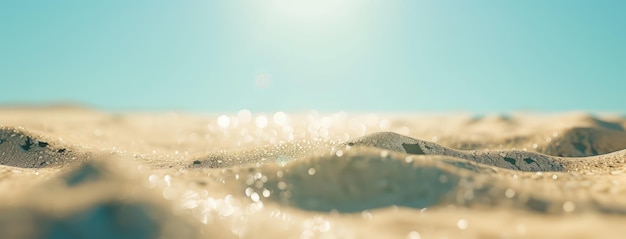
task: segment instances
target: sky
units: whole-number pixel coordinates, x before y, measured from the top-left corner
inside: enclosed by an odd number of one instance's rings
[[[202,112],[235,112],[241,109],[256,111],[302,111],[431,112],[465,111],[470,112],[549,111],[626,111],[626,1],[550,0],[403,1],[391,0],[128,0],[91,1],[79,0],[1,0],[0,5],[0,105],[74,103],[106,110],[176,110]]]

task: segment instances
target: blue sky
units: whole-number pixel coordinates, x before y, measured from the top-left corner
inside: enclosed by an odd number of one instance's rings
[[[245,108],[254,111],[298,111],[312,109],[324,111],[385,111],[440,112],[444,111],[501,112],[520,110],[555,111],[580,110],[626,112],[626,1],[532,0],[455,1],[283,0],[237,0],[209,1],[121,0],[99,1],[69,0],[42,1],[2,0],[0,7],[0,104],[43,104],[57,102],[73,102],[109,110],[182,110],[208,112],[236,111]]]

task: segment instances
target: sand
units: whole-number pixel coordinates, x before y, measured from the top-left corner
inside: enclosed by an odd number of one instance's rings
[[[251,113],[245,110],[228,114],[154,113],[113,113],[71,106],[0,108],[0,238],[622,238],[626,231],[626,163],[626,118],[616,114],[593,115],[585,112],[492,114],[479,116],[461,113],[437,114],[374,114],[301,112],[291,113]]]

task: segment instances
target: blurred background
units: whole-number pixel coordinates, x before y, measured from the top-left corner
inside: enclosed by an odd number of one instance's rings
[[[314,109],[322,111],[391,112],[505,112],[517,110],[550,111],[584,110],[589,111],[624,111],[626,98],[626,1],[530,0],[523,1],[309,0],[236,0],[210,1],[122,0],[100,1],[66,0],[44,1],[2,0],[0,6],[0,105],[76,103],[113,111],[138,110],[179,110],[199,112],[230,112],[246,109],[253,111],[300,111]]]

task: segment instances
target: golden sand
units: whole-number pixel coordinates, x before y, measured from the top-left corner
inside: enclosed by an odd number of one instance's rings
[[[304,112],[300,113],[254,113],[244,110],[231,114],[216,115],[181,113],[110,113],[74,107],[0,108],[0,238],[622,238],[626,233],[626,149],[626,119],[618,115],[594,115],[578,112],[551,114],[518,113],[506,115],[430,114],[364,114]]]

